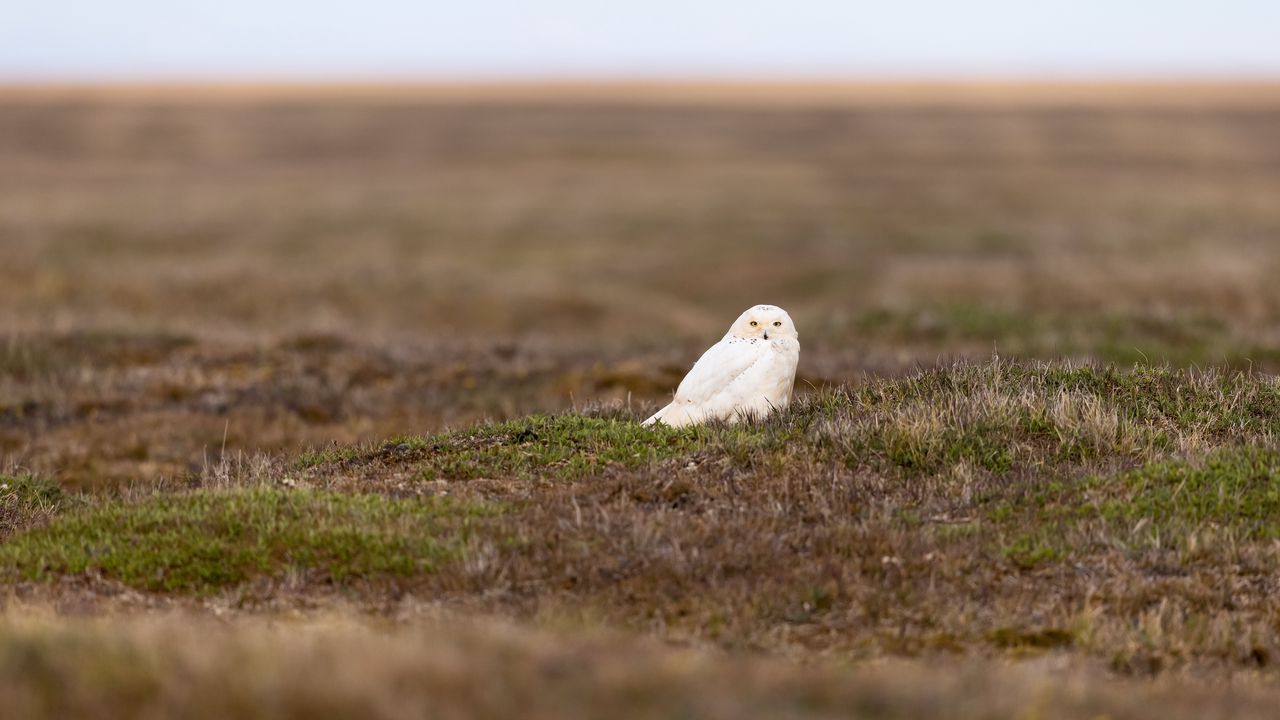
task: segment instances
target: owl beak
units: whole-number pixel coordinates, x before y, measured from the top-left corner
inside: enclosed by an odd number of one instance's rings
[[[764,331],[763,338],[766,340],[770,339],[767,331],[765,333]]]

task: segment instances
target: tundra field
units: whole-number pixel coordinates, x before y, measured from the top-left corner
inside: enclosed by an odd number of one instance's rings
[[[1280,231],[1280,85],[849,85],[771,86],[0,88],[0,717],[412,718],[425,717],[1273,717],[1280,694]],[[675,430],[638,427],[745,307],[764,301],[791,311],[803,346],[794,406],[765,423]]]

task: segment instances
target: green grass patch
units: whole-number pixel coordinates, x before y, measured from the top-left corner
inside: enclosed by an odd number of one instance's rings
[[[1260,448],[1235,448],[1215,452],[1197,461],[1172,460],[1156,462],[1109,479],[1094,478],[1086,486],[1090,511],[1109,523],[1131,529],[1141,523],[1152,532],[1173,540],[1208,526],[1226,529],[1236,536],[1252,540],[1280,538],[1280,451]]]
[[[464,480],[485,477],[546,477],[575,478],[595,474],[610,466],[625,469],[635,469],[655,463],[692,456],[706,450],[748,464],[765,458],[759,451],[784,445],[786,431],[769,424],[723,425],[677,429],[660,426],[648,429],[631,420],[567,414],[551,416],[541,415],[430,437],[398,437],[362,454],[353,462],[390,462],[415,464],[422,479]],[[316,464],[334,460],[347,461],[344,455],[333,455],[321,458],[305,458],[301,461]]]
[[[351,495],[307,490],[245,489],[158,495],[139,502],[107,501],[60,516],[44,527],[14,537],[0,549],[0,575],[37,581],[92,571],[140,589],[203,594],[239,584],[258,576],[277,576],[288,570],[304,572],[309,581],[342,585],[365,579],[407,577],[431,572],[436,566],[457,556],[472,520],[497,512],[494,506],[443,499],[396,499],[375,495]]]
[[[449,436],[435,443],[421,456],[420,467],[423,478],[463,479],[481,477],[548,475],[563,477],[581,477],[613,464],[628,469],[687,454],[705,446],[710,433],[706,430],[673,430],[669,428],[645,428],[634,422],[574,415],[533,417],[484,427],[472,433]]]
[[[733,424],[719,423],[676,429],[664,426],[644,427],[632,418],[572,414],[538,415],[432,436],[398,436],[373,446],[331,448],[303,453],[293,461],[292,468],[325,471],[326,466],[410,465],[422,480],[465,480],[481,478],[551,478],[574,479],[596,475],[608,469],[635,470],[670,461],[701,461],[711,456],[740,468],[776,468],[783,457],[822,443],[806,433],[806,426],[822,401],[817,399],[807,404],[804,412],[784,414],[763,422]]]
[[[1228,535],[1240,541],[1262,541],[1280,539],[1280,451],[1255,446],[1221,449],[1195,460],[1159,460],[1128,471],[1107,475],[1093,475],[1069,482],[1056,481],[1026,495],[1019,501],[1002,500],[989,507],[984,515],[987,529],[1004,538],[998,542],[998,552],[1018,566],[1028,568],[1115,547],[1185,549],[1191,537],[1204,533]]]

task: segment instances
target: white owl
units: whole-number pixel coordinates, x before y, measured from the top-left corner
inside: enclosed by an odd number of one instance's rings
[[[703,354],[679,385],[673,401],[644,422],[646,426],[659,422],[675,428],[715,420],[735,421],[761,417],[787,406],[791,398],[800,349],[797,330],[787,311],[772,305],[757,305],[742,313],[722,339]]]

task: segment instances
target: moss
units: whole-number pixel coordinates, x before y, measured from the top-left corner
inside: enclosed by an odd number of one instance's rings
[[[16,536],[0,550],[0,572],[12,578],[40,580],[91,572],[146,590],[207,593],[261,576],[274,576],[297,569],[336,585],[383,577],[405,577],[431,572],[436,565],[457,555],[470,519],[495,512],[492,506],[441,500],[393,499],[372,495],[349,495],[303,490],[250,489],[158,495],[137,503],[108,501],[61,516],[45,527]]]

